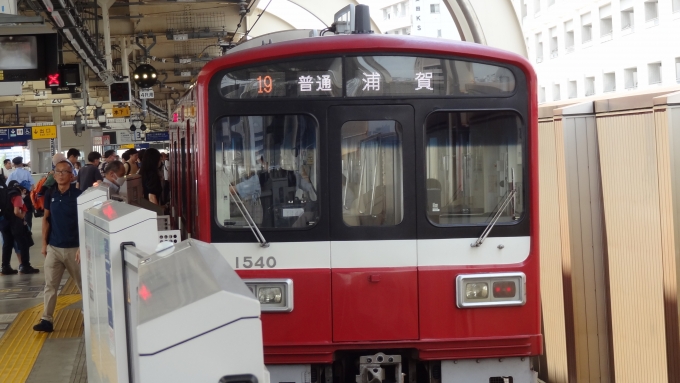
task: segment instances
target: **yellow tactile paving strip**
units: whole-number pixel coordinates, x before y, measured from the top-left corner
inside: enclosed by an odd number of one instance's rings
[[[40,319],[43,309],[43,303],[25,311],[20,313],[0,340],[0,383],[24,383],[29,375],[48,334],[35,332],[31,329]],[[81,300],[80,294],[58,296],[55,312],[55,331],[48,336],[52,338],[64,338],[81,336],[83,332],[81,325],[83,321],[82,315],[79,309],[63,309]]]
[[[63,309],[56,314],[54,321],[54,325],[55,331],[49,334],[48,338],[52,339],[73,338],[81,337],[83,334],[83,316],[80,309]]]
[[[60,295],[65,295],[78,294],[80,293],[76,284],[73,278],[69,277],[69,278],[59,294]]]

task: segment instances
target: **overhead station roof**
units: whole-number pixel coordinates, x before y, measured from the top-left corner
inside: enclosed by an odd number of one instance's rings
[[[322,29],[332,25],[334,14],[349,4],[357,5],[368,1],[361,0],[77,0],[19,0],[18,13],[24,16],[43,16],[47,21],[46,25],[3,25],[4,20],[0,19],[0,34],[13,34],[7,29],[28,28],[43,28],[56,29],[65,43],[62,63],[84,63],[87,81],[82,87],[88,91],[75,98],[68,94],[52,95],[42,81],[27,81],[21,85],[21,94],[5,96],[6,84],[0,83],[0,124],[16,121],[16,106],[19,105],[19,123],[53,120],[53,106],[61,107],[62,120],[72,120],[75,113],[85,104],[102,106],[110,113],[113,106],[109,101],[108,83],[117,75],[130,73],[140,64],[147,61],[159,72],[159,84],[154,87],[154,97],[149,109],[152,118],[160,122],[165,119],[206,62],[222,54],[220,45],[230,45],[272,32],[297,29]],[[464,40],[519,51],[514,45],[524,44],[517,21],[498,23],[498,17],[513,18],[511,0],[500,0],[494,3],[497,11],[505,15],[490,17],[488,0],[443,0]],[[373,19],[370,26],[377,33],[382,33]],[[517,39],[512,39],[514,28],[520,31]],[[479,8],[481,14],[475,13],[475,8]],[[139,105],[138,99],[132,106]],[[151,128],[160,126],[152,123]]]

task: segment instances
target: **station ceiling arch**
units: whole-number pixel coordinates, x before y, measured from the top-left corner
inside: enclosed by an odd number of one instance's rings
[[[27,16],[41,15],[59,31],[65,42],[63,63],[84,62],[79,50],[86,50],[82,45],[89,44],[96,53],[87,64],[87,99],[73,99],[68,95],[51,95],[46,99],[36,94],[44,88],[44,82],[30,81],[24,84],[20,96],[0,96],[0,111],[11,116],[19,104],[19,119],[21,123],[31,121],[53,121],[53,99],[58,99],[63,120],[72,120],[79,106],[101,104],[109,110],[113,106],[108,99],[108,88],[104,81],[108,72],[125,75],[143,61],[145,48],[150,50],[148,60],[160,74],[160,85],[154,88],[156,96],[151,106],[152,116],[159,122],[167,117],[175,102],[186,89],[205,63],[221,54],[219,41],[233,43],[253,37],[281,30],[298,29],[322,29],[332,24],[334,14],[348,4],[369,3],[361,0],[201,0],[181,1],[151,0],[65,0],[67,10],[56,10],[67,25],[59,26],[53,13],[44,10],[63,0],[19,0],[20,13]],[[523,37],[511,0],[444,0],[457,26],[463,40],[499,47],[526,55]],[[76,29],[86,32],[84,39],[69,39]],[[382,33],[373,19],[371,28],[378,33]],[[153,122],[152,128],[161,125]]]

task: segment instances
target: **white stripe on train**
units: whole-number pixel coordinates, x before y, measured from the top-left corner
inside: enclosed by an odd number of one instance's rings
[[[503,265],[520,263],[527,259],[530,249],[530,237],[488,237],[480,247],[474,248],[470,246],[477,238],[413,240],[347,241],[319,242],[299,242],[271,243],[269,248],[263,248],[254,243],[214,243],[217,249],[235,269],[301,269],[406,267],[427,266]]]

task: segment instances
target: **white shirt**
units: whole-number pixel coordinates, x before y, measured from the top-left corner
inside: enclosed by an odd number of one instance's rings
[[[165,160],[163,163],[163,170],[164,180],[167,181],[169,180],[169,169],[170,163],[169,165],[169,160]]]
[[[1,170],[2,173],[5,177],[5,179],[8,179],[10,175],[11,175],[14,170],[15,169],[7,169],[3,166]]]

